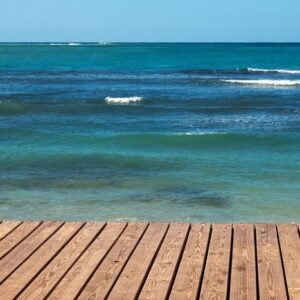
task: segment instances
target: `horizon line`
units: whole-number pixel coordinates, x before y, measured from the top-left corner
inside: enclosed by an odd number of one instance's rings
[[[174,43],[181,44],[227,44],[271,44],[269,43],[278,44],[299,44],[300,42],[300,41],[294,42],[296,41],[209,41],[211,42],[205,41],[81,41],[71,40],[69,41],[0,41],[0,44],[25,43],[80,43],[86,44],[90,43],[103,44],[107,43],[107,44],[111,43],[126,44],[134,44],[138,43],[149,44],[155,43],[159,44],[176,44]]]

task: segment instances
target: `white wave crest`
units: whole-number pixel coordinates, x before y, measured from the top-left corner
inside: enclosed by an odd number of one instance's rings
[[[190,136],[207,135],[225,135],[228,133],[226,132],[221,132],[205,131],[196,131],[192,132],[184,132],[176,134],[178,135],[186,135]]]
[[[76,46],[80,45],[80,43],[76,43],[72,42],[67,44],[70,46]]]
[[[105,99],[106,103],[111,104],[126,104],[138,102],[142,101],[143,99],[142,97],[134,96],[132,97],[106,97]]]
[[[267,79],[253,80],[246,80],[240,79],[242,80],[234,79],[224,79],[223,82],[238,84],[255,85],[262,85],[269,86],[267,85],[276,86],[296,86],[300,85],[300,80],[271,80]]]
[[[61,43],[50,43],[51,46],[62,46],[67,44]]]
[[[296,70],[280,69],[266,69],[252,68],[248,68],[246,69],[250,72],[257,72],[270,73],[268,72],[275,73],[292,74],[300,74],[300,70]]]

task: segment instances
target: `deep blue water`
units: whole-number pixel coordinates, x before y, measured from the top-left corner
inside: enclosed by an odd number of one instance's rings
[[[0,44],[0,219],[16,218],[35,219],[144,220],[222,221],[300,221],[300,44],[66,44],[42,44]]]

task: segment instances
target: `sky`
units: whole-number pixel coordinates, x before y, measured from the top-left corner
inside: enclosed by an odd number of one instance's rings
[[[114,42],[300,42],[300,0],[294,0],[0,0],[0,42],[45,42],[49,41]]]

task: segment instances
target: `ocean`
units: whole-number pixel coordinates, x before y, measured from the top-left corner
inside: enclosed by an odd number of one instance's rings
[[[287,222],[300,221],[300,44],[286,44],[134,43],[70,43],[10,44],[0,43],[0,219],[117,220],[248,222]]]

